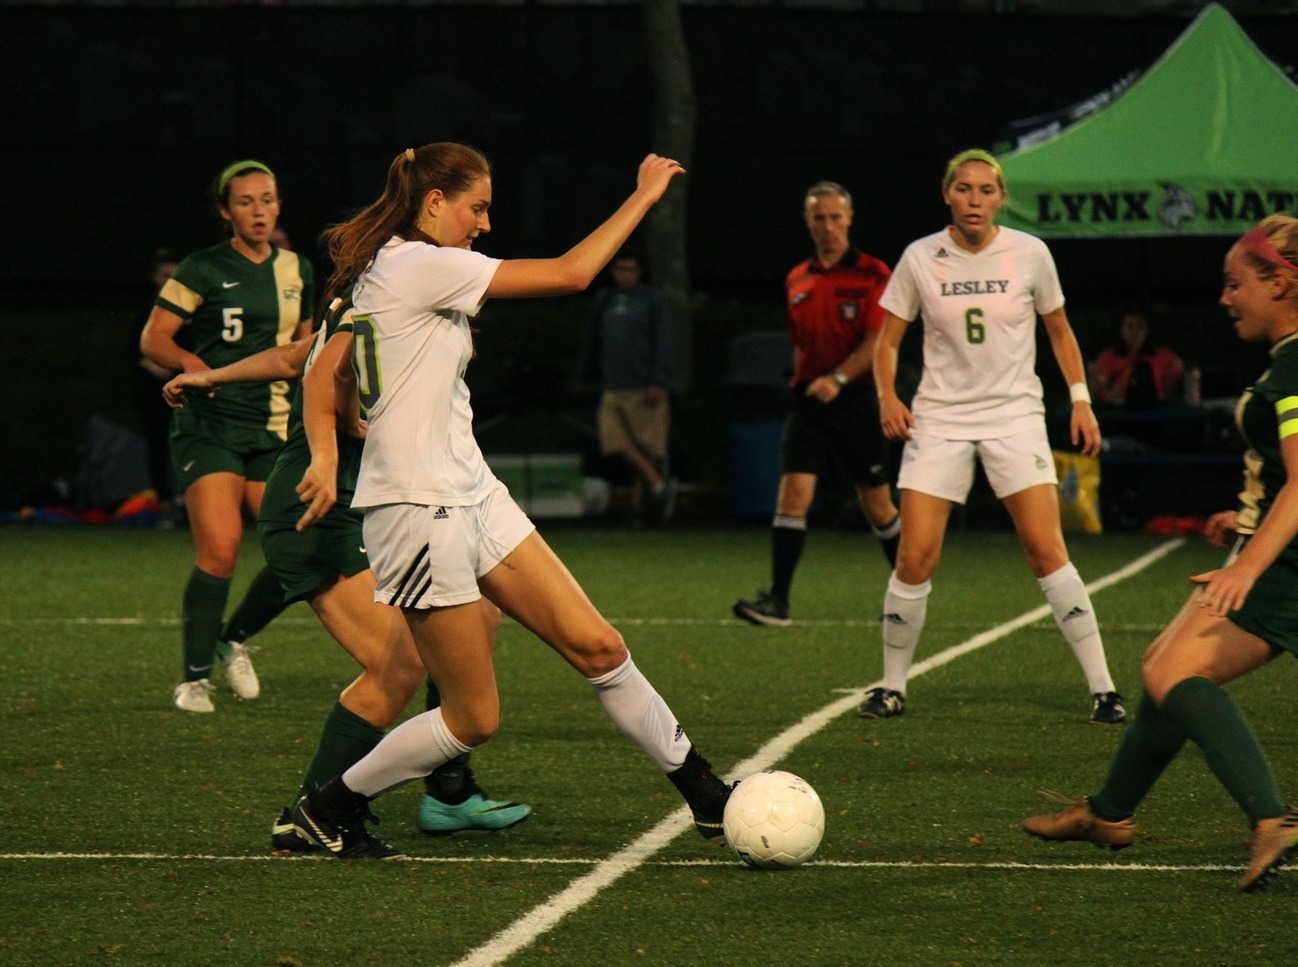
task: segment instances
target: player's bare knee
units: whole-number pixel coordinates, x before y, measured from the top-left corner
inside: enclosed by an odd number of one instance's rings
[[[383,678],[386,692],[400,702],[403,709],[424,683],[426,671],[422,663],[416,655],[410,656],[399,654],[391,657],[383,669]]]
[[[499,729],[499,713],[482,710],[473,710],[469,715],[460,717],[453,732],[456,737],[462,744],[471,748],[477,748],[491,739]]]
[[[1039,579],[1049,576],[1067,565],[1069,561],[1067,554],[1054,547],[1041,548],[1024,544],[1023,551],[1026,563],[1034,577]]]
[[[903,541],[899,549],[895,569],[898,580],[906,584],[918,585],[930,580],[940,559],[940,548],[912,548],[908,549],[904,541],[904,529],[903,531]]]
[[[621,666],[626,660],[629,653],[622,635],[609,624],[586,636],[573,648],[569,659],[571,664],[587,678],[597,678]]]

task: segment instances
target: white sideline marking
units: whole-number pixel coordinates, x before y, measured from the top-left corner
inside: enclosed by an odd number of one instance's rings
[[[889,861],[842,861],[814,860],[809,866],[851,869],[878,869],[921,870],[932,869],[1068,871],[1171,872],[1236,872],[1245,868],[1238,865],[1192,864],[1092,863],[955,862]],[[105,860],[246,862],[299,863],[330,862],[329,858],[317,856],[284,857],[265,854],[252,855],[177,854],[155,853],[54,853],[0,854],[0,861],[65,860]],[[572,865],[593,866],[606,861],[591,859],[563,858],[467,857],[407,857],[386,861],[390,863],[402,862],[431,864]],[[640,865],[667,867],[736,867],[734,860],[645,860]]]
[[[0,626],[46,626],[51,625],[113,627],[180,626],[180,617],[82,617],[56,618],[0,618]],[[719,627],[742,628],[732,616],[721,618],[668,618],[606,617],[616,627]],[[878,628],[878,619],[846,619],[798,619],[798,628]],[[1165,625],[1126,623],[1102,621],[1102,631],[1109,632],[1157,634]],[[275,619],[274,625],[319,628],[319,621],[314,618],[281,617]],[[971,623],[931,622],[926,622],[926,629],[941,631],[958,631],[971,627]],[[1053,627],[1053,620],[1041,620],[1042,627]],[[507,616],[502,619],[507,624],[514,623]],[[771,634],[781,633],[779,629],[769,629]]]
[[[530,943],[572,911],[594,897],[603,888],[647,861],[651,855],[693,825],[688,807],[682,806],[624,849],[605,860],[561,892],[530,911],[453,965],[453,967],[493,967]],[[855,690],[811,714],[771,740],[748,759],[731,768],[730,775],[744,776],[768,768],[785,757],[799,742],[821,730],[839,716],[855,709],[873,683]],[[993,642],[1050,614],[1046,604],[913,665],[911,679]],[[1163,544],[1116,571],[1086,586],[1090,592],[1098,592],[1143,570],[1185,543],[1183,539],[1176,539]]]

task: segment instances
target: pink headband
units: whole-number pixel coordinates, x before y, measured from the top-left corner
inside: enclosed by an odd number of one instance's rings
[[[1243,250],[1252,254],[1266,262],[1298,273],[1298,266],[1287,259],[1278,251],[1262,227],[1258,226],[1241,236],[1237,243]]]

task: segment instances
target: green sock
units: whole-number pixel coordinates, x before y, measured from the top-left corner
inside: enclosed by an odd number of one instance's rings
[[[463,802],[479,790],[473,779],[472,772],[469,766],[470,753],[462,753],[438,767],[425,778],[426,793],[436,799],[449,805],[455,805]],[[426,711],[440,707],[440,692],[431,678],[426,678]]]
[[[261,630],[287,607],[282,588],[267,566],[255,576],[245,593],[243,598],[223,628],[217,645],[218,653],[227,659],[232,651],[228,642],[245,642]]]
[[[383,737],[383,730],[347,709],[338,701],[325,720],[316,751],[303,780],[303,791],[314,785],[322,785],[330,779],[341,774],[371,751]]]
[[[1251,728],[1235,702],[1225,690],[1207,678],[1193,677],[1178,683],[1167,695],[1163,704],[1164,711],[1181,725],[1190,739],[1199,745],[1211,770],[1253,823],[1260,819],[1285,815],[1287,807],[1268,762]]]
[[[1187,738],[1185,730],[1144,693],[1134,720],[1128,727],[1112,762],[1103,789],[1089,799],[1092,810],[1103,819],[1116,822],[1131,817],[1142,800],[1176,755]]]
[[[213,663],[213,651],[227,600],[231,579],[214,576],[195,567],[192,571],[184,591],[182,602],[182,636],[185,668],[183,675],[184,682],[210,677]]]

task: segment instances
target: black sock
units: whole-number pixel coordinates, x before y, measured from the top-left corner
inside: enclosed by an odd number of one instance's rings
[[[806,538],[805,519],[783,518],[777,520],[772,529],[772,568],[771,595],[784,604],[789,604],[792,580],[804,548]],[[791,521],[787,525],[784,520]]]
[[[899,513],[891,522],[881,527],[876,527],[871,523],[871,530],[879,541],[884,554],[891,566],[895,569],[899,540],[901,519]]]
[[[480,790],[473,778],[472,770],[469,765],[470,753],[462,753],[438,767],[425,778],[425,790],[428,795],[448,805],[458,805]],[[426,678],[426,711],[440,707],[440,692],[431,678]]]

